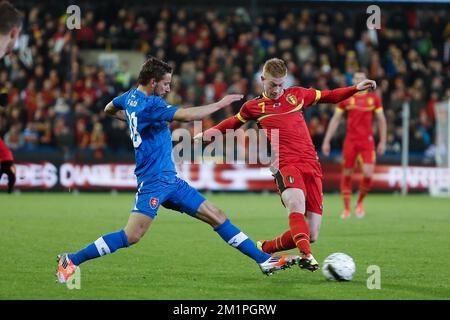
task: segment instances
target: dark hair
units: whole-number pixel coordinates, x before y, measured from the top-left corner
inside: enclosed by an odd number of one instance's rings
[[[147,85],[153,77],[156,81],[160,81],[166,73],[172,73],[172,67],[165,62],[154,57],[150,57],[143,65],[138,77],[138,85]]]
[[[1,2],[0,3],[0,34],[6,34],[10,32],[13,27],[20,26],[22,22],[22,16],[21,12],[17,10],[14,6],[7,1],[3,1]]]

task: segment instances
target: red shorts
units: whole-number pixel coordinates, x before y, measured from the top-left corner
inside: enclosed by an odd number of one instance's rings
[[[0,139],[0,161],[14,161],[13,156],[11,152],[1,138]]]
[[[375,146],[373,141],[355,141],[345,140],[343,147],[343,167],[346,169],[350,169],[354,168],[356,160],[365,164],[374,164],[376,159]]]
[[[322,175],[322,171],[319,162],[312,162],[310,163],[294,164],[281,167],[278,172],[274,175],[278,193],[281,194],[285,190],[289,188],[294,188],[301,189],[305,195],[306,203],[306,211],[310,211],[321,215],[323,211]]]

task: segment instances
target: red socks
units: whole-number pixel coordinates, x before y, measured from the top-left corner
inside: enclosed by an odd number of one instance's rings
[[[370,190],[371,184],[372,179],[369,177],[363,177],[360,184],[360,190],[357,202],[358,204],[362,203],[362,202],[364,198]]]
[[[263,245],[263,251],[267,253],[272,253],[285,250],[289,250],[294,248],[296,247],[295,243],[292,238],[291,231],[292,230],[287,230],[287,231],[282,234],[282,235],[278,237],[273,240],[265,241]]]
[[[280,236],[273,240],[265,241],[263,245],[263,251],[267,253],[272,253],[280,251],[292,249],[296,247],[303,253],[307,255],[311,253],[310,244],[310,237],[309,228],[305,217],[302,213],[296,212],[292,212],[289,216],[289,221],[290,229],[285,232]]]
[[[311,253],[310,242],[310,236],[309,227],[305,218],[304,214],[297,212],[291,212],[289,216],[289,222],[292,239],[297,247],[303,254],[307,255]]]
[[[341,186],[340,184],[341,189],[341,193],[343,198],[345,211],[346,210],[350,210],[350,205],[352,193],[352,177],[349,175],[342,175],[341,180]]]

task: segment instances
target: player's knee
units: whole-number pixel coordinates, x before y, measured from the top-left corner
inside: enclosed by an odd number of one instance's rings
[[[286,207],[292,212],[299,212],[304,213],[305,211],[305,204],[303,201],[295,199],[289,199],[286,204]]]

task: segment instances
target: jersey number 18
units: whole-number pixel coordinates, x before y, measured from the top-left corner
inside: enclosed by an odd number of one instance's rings
[[[134,148],[138,148],[142,142],[141,136],[137,130],[137,124],[138,126],[136,114],[137,113],[133,112],[130,114],[127,110],[126,113],[129,119],[130,138],[131,138]]]

